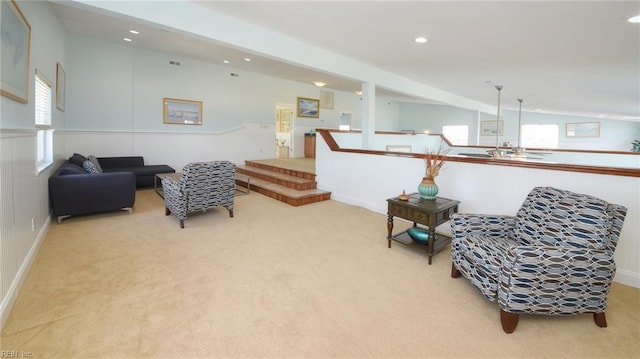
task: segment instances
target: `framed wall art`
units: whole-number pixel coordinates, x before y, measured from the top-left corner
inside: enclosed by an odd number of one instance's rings
[[[1,65],[1,76],[0,93],[1,95],[22,103],[28,103],[28,92],[30,41],[31,29],[29,24],[15,1],[11,0],[7,1],[2,0],[1,3],[1,22],[0,22],[2,38],[1,45],[2,56]]]
[[[495,135],[502,136],[503,134],[503,121],[499,120],[501,121],[481,121],[480,135],[483,136],[497,136]]]
[[[194,101],[169,98],[163,98],[163,123],[168,124],[195,125],[202,125],[202,101]]]
[[[297,100],[297,106],[298,114],[297,112],[298,117],[319,118],[319,105],[320,101],[317,99],[298,97]]]
[[[566,137],[600,137],[600,122],[585,122],[583,123],[566,123]]]
[[[56,90],[56,107],[61,111],[65,111],[66,86],[66,74],[61,64],[57,62]]]

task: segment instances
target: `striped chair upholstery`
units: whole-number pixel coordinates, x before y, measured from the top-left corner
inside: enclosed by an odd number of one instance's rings
[[[549,187],[536,187],[529,194],[515,216],[467,214],[454,214],[451,219],[453,238],[451,243],[452,277],[464,276],[490,301],[497,300],[501,311],[502,329],[509,334],[515,330],[520,314],[568,315],[592,312],[597,326],[606,327],[605,311],[609,289],[615,273],[614,252],[626,214],[626,208],[591,196]]]
[[[206,210],[210,208],[221,206],[228,210],[230,217],[233,217],[233,211],[235,188],[235,164],[228,161],[213,161],[187,164],[183,169],[182,175],[178,181],[167,177],[162,178],[166,215],[173,214],[180,220],[180,227],[184,229],[184,221],[189,213]]]

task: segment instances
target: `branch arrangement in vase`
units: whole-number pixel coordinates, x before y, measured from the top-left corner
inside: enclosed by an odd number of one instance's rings
[[[432,179],[436,177],[439,173],[442,167],[445,163],[447,159],[446,155],[449,151],[448,149],[444,150],[441,146],[436,153],[429,149],[425,150],[425,162],[426,164],[425,177]]]

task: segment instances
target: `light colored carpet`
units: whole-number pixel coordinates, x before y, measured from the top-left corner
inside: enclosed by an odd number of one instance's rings
[[[150,190],[138,191],[133,215],[122,212],[66,219],[61,225],[53,224],[29,273],[1,337],[1,350],[27,352],[34,358],[280,358],[287,357],[322,358],[407,357],[526,358],[639,358],[640,290],[617,284],[612,289],[607,312],[608,328],[597,328],[590,315],[567,317],[522,316],[516,332],[508,336],[501,330],[498,306],[484,299],[464,278],[451,279],[448,248],[436,255],[430,267],[424,253],[396,243],[388,250],[386,238],[386,216],[333,200],[295,208],[255,193],[237,197],[233,219],[222,209],[194,215],[185,221],[186,229],[180,229],[176,217],[164,215],[162,199]],[[396,220],[396,230],[409,225]]]

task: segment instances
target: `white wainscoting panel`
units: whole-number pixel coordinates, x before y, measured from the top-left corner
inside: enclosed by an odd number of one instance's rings
[[[0,254],[1,258],[0,271],[0,281],[2,288],[2,299],[0,303],[0,327],[3,326],[8,317],[21,285],[36,254],[40,243],[45,236],[49,223],[49,211],[47,185],[50,168],[37,175],[35,170],[36,132],[30,128],[23,130],[4,130],[0,131],[1,160],[0,165],[0,201],[1,205],[0,220],[1,224],[0,237]]]
[[[228,160],[240,166],[246,160],[275,158],[276,142],[275,127],[267,124],[249,123],[242,127],[219,133],[147,132],[97,131],[66,131],[66,157],[70,156],[75,152],[85,155],[94,155],[98,157],[123,156],[143,156],[146,164],[166,164],[179,171],[189,162],[220,160]]]

